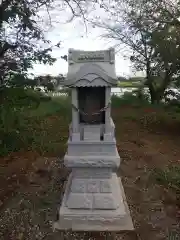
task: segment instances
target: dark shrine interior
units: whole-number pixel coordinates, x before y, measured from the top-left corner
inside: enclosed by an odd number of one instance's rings
[[[105,106],[105,87],[79,87],[78,89],[78,93],[79,109],[85,113],[89,114],[87,115],[85,115],[80,112],[79,115],[80,113],[79,120],[80,118],[80,123],[87,124],[105,124],[105,113],[104,111],[99,114],[91,115],[92,113],[96,113],[100,111],[100,109],[104,108]]]

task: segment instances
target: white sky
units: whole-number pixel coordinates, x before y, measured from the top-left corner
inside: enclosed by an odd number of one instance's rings
[[[68,66],[67,62],[60,58],[62,57],[60,56],[67,55],[69,48],[73,48],[83,50],[101,50],[106,49],[116,44],[115,42],[106,40],[101,38],[100,35],[102,35],[102,29],[94,28],[88,25],[88,32],[86,33],[84,25],[81,20],[76,19],[76,20],[68,24],[64,24],[61,22],[65,22],[65,16],[67,17],[67,12],[64,16],[63,12],[53,11],[52,19],[53,19],[52,27],[50,29],[46,29],[47,32],[46,37],[50,40],[55,44],[60,41],[62,42],[60,49],[54,48],[51,54],[58,59],[52,66],[40,64],[34,64],[34,68],[31,72],[37,75],[44,75],[48,74],[53,75],[57,75],[61,73],[67,73]],[[124,59],[122,51],[116,54],[116,63],[115,63],[117,75],[126,76],[131,76],[133,75],[130,61],[128,59]],[[97,9],[99,17],[103,14],[99,8],[98,11]],[[47,15],[44,14],[46,20],[47,22]]]

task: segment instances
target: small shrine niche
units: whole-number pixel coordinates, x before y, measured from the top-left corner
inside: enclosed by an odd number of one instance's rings
[[[79,120],[80,124],[105,124],[105,114],[104,110],[105,106],[105,87],[79,87],[78,90],[78,99],[80,112],[79,113]]]
[[[68,63],[69,63],[68,70],[67,80],[65,85],[72,89],[72,123],[70,129],[70,141],[105,141],[112,140],[114,136],[113,130],[114,126],[111,116],[110,111],[111,91],[111,87],[117,85],[117,78],[115,72],[115,67],[114,63],[115,57],[114,49],[110,49],[102,51],[96,51],[92,52],[88,51],[82,51],[71,49],[69,50]]]

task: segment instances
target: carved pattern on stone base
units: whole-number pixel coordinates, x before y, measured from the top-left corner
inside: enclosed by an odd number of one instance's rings
[[[65,205],[65,197],[64,197],[62,205],[60,209],[60,217],[59,221],[55,223],[54,227],[58,229],[70,229],[73,231],[86,231],[106,231],[108,232],[126,230],[134,230],[134,228],[130,214],[123,188],[120,178],[119,181],[119,185],[120,193],[123,199],[123,202],[120,202],[120,205],[118,209],[114,210],[96,210],[96,211],[81,209],[68,209]],[[67,184],[66,190],[67,191],[68,186],[71,183],[67,183]],[[67,192],[66,191],[65,195],[67,194]]]
[[[65,203],[68,208],[71,209],[89,209],[93,210],[98,209],[102,209],[106,210],[110,209],[114,210],[119,208],[119,202],[123,202],[119,187],[117,175],[114,173],[112,173],[111,178],[95,178],[93,179],[90,174],[88,178],[82,178],[80,179],[78,175],[73,176],[72,174],[70,175],[69,180],[69,184],[66,191],[67,192],[66,197]],[[83,172],[83,169],[80,170]],[[101,171],[100,168],[99,171]]]

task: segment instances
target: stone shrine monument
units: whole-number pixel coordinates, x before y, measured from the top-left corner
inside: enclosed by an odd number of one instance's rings
[[[81,231],[110,231],[133,230],[133,226],[120,178],[117,177],[116,171],[119,167],[120,163],[120,157],[117,150],[115,135],[115,126],[111,117],[111,87],[117,85],[117,78],[115,72],[115,53],[113,48],[103,51],[84,51],[69,49],[68,64],[68,74],[64,85],[71,88],[72,102],[72,122],[69,128],[68,148],[64,160],[64,165],[72,170],[67,182],[65,192],[59,214],[59,219],[56,223],[56,228],[64,230]]]

